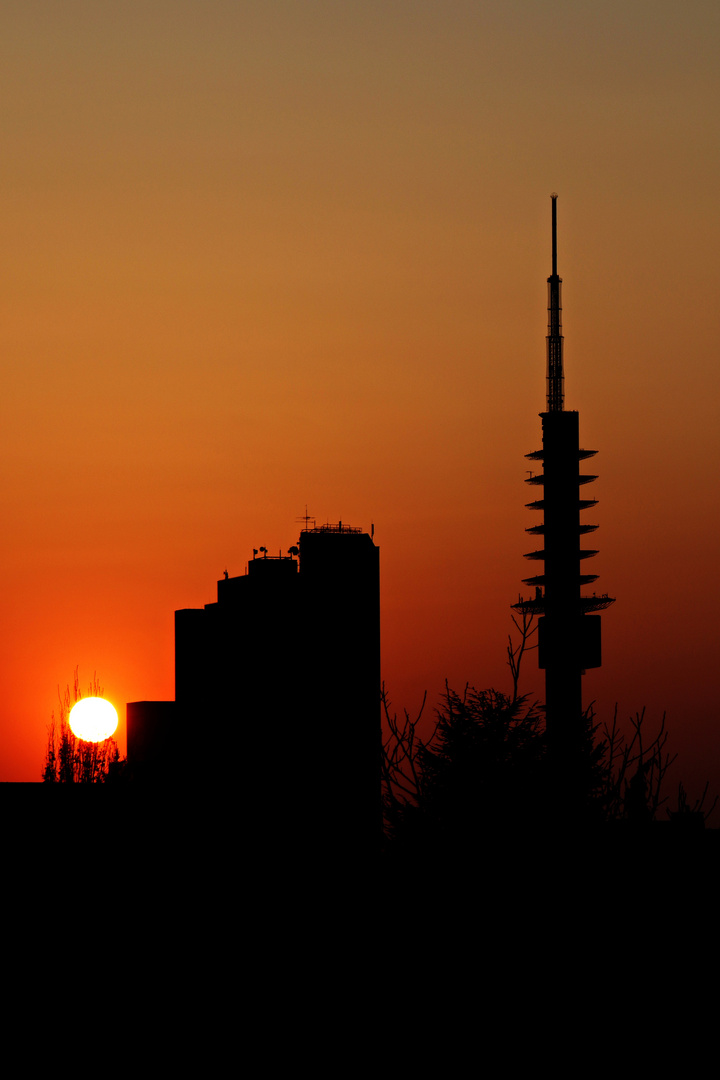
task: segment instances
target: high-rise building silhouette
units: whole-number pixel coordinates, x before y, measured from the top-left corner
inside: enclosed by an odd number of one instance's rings
[[[132,702],[128,706],[128,761],[150,784],[166,778],[238,793],[249,831],[263,834],[302,830],[337,844],[362,840],[380,820],[380,644],[379,551],[370,534],[342,523],[303,528],[298,545],[272,556],[265,548],[255,549],[245,574],[217,581],[217,600],[200,608],[175,611],[175,702]]]
[[[525,554],[527,559],[544,561],[544,572],[523,581],[535,589],[535,596],[513,605],[519,612],[538,615],[538,655],[540,668],[545,669],[545,697],[547,730],[550,747],[571,749],[581,729],[582,703],[582,676],[585,670],[601,665],[601,620],[598,612],[614,602],[607,594],[583,596],[582,588],[596,580],[598,575],[581,572],[581,562],[598,554],[596,549],[581,547],[580,537],[597,530],[598,525],[581,522],[581,512],[596,505],[597,500],[581,498],[580,488],[598,477],[580,472],[580,462],[595,455],[596,451],[580,449],[578,412],[564,410],[563,341],[561,319],[561,279],[557,272],[557,194],[552,195],[552,273],[548,279],[547,410],[542,415],[542,449],[525,455],[530,460],[542,463],[542,473],[528,476],[526,484],[543,487],[542,498],[526,505],[543,513],[543,523],[527,529],[528,533],[543,537],[543,548]]]

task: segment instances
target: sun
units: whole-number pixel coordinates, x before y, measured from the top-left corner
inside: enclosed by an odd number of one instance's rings
[[[118,723],[118,715],[113,705],[105,699],[98,697],[88,697],[79,700],[73,707],[70,713],[68,722],[73,733],[76,737],[84,741],[99,742],[109,738],[116,730]]]

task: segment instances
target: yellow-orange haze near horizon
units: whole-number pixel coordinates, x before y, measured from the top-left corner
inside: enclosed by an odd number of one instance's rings
[[[301,514],[375,528],[381,555],[383,672],[395,706],[415,710],[426,687],[434,703],[445,684],[508,687],[504,656],[512,603],[533,567],[521,558],[533,545],[524,453],[539,448],[544,392],[545,281],[550,271],[550,191],[559,191],[559,271],[563,279],[567,407],[579,409],[582,445],[599,451],[596,463],[597,588],[619,598],[604,618],[604,667],[586,678],[585,699],[596,699],[601,720],[643,708],[658,720],[664,708],[687,783],[720,777],[716,692],[718,380],[720,11],[715,3],[462,2],[405,4],[219,0],[55,3],[6,3],[0,49],[2,129],[0,303],[3,522],[0,597],[0,780],[39,780],[50,712],[77,665],[82,685],[96,672],[114,702],[173,697],[173,610],[210,602],[221,573],[241,574],[253,547],[286,548],[296,542]],[[523,674],[527,691],[542,698],[542,680],[531,657]]]

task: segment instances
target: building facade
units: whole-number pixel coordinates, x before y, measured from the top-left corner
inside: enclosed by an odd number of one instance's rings
[[[175,612],[175,703],[141,702],[128,704],[128,761],[150,783],[189,774],[193,784],[236,792],[252,828],[279,832],[308,830],[338,844],[380,818],[380,637],[379,550],[368,533],[342,523],[302,529],[298,545],[273,557],[264,548],[255,551],[245,574],[217,581],[217,599],[198,609],[182,609]],[[162,752],[170,726],[179,755]]]

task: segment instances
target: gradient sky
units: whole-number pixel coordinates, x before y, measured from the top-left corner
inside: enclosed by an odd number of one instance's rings
[[[718,510],[720,285],[720,8],[715,0],[483,0],[349,0],[124,0],[6,0],[0,19],[0,353],[4,372],[0,429],[3,508],[0,577],[0,780],[39,780],[50,713],[76,665],[85,686],[95,672],[121,713],[127,700],[173,697],[173,610],[212,601],[221,572],[242,573],[253,547],[286,548],[297,540],[301,515],[371,527],[381,550],[383,670],[395,706],[415,710],[426,687],[434,702],[445,684],[508,687],[504,653],[512,603],[535,567],[521,556],[534,548],[524,454],[541,445],[551,190],[559,192],[559,269],[563,282],[567,407],[580,410],[581,445],[596,449],[597,545],[597,588],[619,598],[604,618],[604,666],[584,681],[602,720],[646,707],[653,722],[666,710],[680,777],[694,793],[708,779],[720,793]],[[525,667],[524,688],[541,698],[544,682],[532,659]]]

